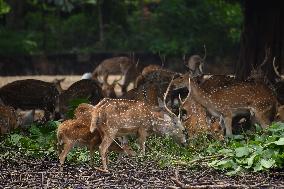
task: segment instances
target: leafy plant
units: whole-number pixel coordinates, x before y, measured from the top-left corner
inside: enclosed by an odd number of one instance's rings
[[[217,169],[226,170],[230,171],[226,174],[235,174],[243,170],[261,171],[271,169],[269,168],[283,167],[284,159],[284,123],[274,123],[268,128],[262,132],[253,135],[249,135],[236,138],[230,141],[227,146],[220,150],[216,152],[223,155],[223,159],[218,159],[208,163],[208,165]]]

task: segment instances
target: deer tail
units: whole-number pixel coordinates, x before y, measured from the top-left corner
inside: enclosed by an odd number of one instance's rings
[[[95,111],[92,112],[92,117],[91,121],[90,132],[92,133],[97,129],[97,125],[99,120],[99,112],[95,110]]]

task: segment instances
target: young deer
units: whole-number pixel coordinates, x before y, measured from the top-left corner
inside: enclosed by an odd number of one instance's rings
[[[92,164],[94,151],[101,143],[101,137],[96,129],[93,133],[90,132],[91,118],[91,113],[95,107],[89,104],[81,103],[76,109],[74,113],[76,119],[67,120],[61,123],[58,128],[57,135],[60,164],[63,165],[66,157],[69,152],[76,144],[83,145],[88,147],[90,151],[90,159]],[[122,147],[115,142],[113,142],[110,147],[110,150],[121,153],[125,153],[131,156],[135,154],[131,148],[126,145]],[[101,102],[98,106],[102,106]]]
[[[192,79],[188,78],[190,84],[188,87],[191,92],[192,97],[195,101],[199,103],[209,111],[211,115],[218,117],[223,121],[226,131],[226,135],[232,135],[232,118],[237,115],[242,113],[249,112],[253,113],[254,121],[260,124],[262,128],[267,127],[271,120],[274,116],[276,111],[276,105],[277,101],[275,96],[273,95],[273,91],[264,84],[263,83],[245,82],[239,82],[235,84],[229,86],[225,86],[218,90],[212,93],[208,93],[196,83],[196,78]]]
[[[146,138],[148,134],[155,133],[161,135],[169,135],[173,137],[178,143],[185,144],[186,140],[184,133],[183,134],[184,129],[179,118],[166,107],[165,103],[165,99],[168,92],[168,89],[164,97],[164,103],[160,105],[163,107],[161,108],[148,105],[143,102],[134,100],[114,99],[104,99],[100,107],[96,106],[95,109],[92,113],[92,118],[90,130],[92,132],[98,130],[102,138],[102,142],[99,147],[99,149],[103,166],[103,170],[107,171],[107,167],[106,160],[108,149],[114,138],[119,136],[136,135],[138,136],[138,142],[143,155],[145,152],[145,144]]]

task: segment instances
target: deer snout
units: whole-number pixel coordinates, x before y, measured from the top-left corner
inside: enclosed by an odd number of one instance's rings
[[[92,123],[90,127],[90,131],[92,134],[95,130],[95,128]]]

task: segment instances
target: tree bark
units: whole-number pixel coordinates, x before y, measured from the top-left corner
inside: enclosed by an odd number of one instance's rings
[[[244,22],[243,29],[241,37],[241,44],[239,60],[236,67],[236,74],[237,78],[242,80],[248,77],[253,66],[255,68],[263,62],[265,55],[265,51],[268,47],[270,49],[270,53],[268,57],[268,62],[261,69],[266,73],[269,80],[275,83],[275,74],[273,70],[272,62],[274,57],[277,58],[275,62],[281,73],[281,66],[284,60],[284,21],[283,3],[280,1],[254,0],[245,0],[244,5]]]
[[[98,10],[98,14],[99,28],[99,32],[100,42],[103,46],[104,40],[104,24],[103,20],[102,7],[103,0],[98,0],[97,2]]]
[[[5,16],[6,20],[6,24],[9,29],[18,30],[22,29],[24,25],[24,21],[23,16],[24,18],[25,1],[23,0],[7,0],[7,5],[8,3],[11,8],[11,11],[6,15]]]

